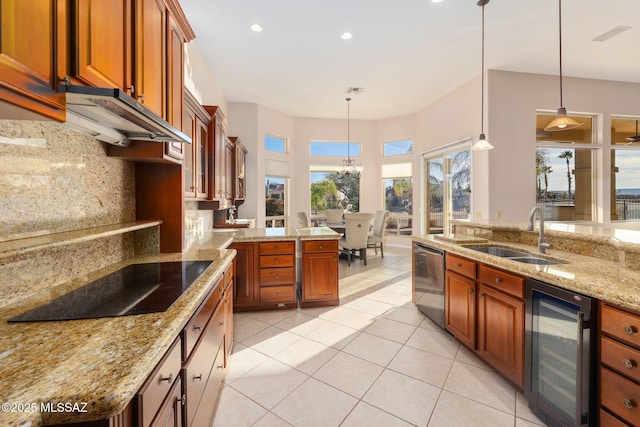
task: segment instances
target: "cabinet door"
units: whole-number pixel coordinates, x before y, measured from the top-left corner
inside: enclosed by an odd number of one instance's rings
[[[518,385],[523,388],[524,370],[524,301],[518,299],[479,283],[478,288],[478,301],[477,324],[478,338],[477,351],[482,358]]]
[[[151,427],[182,427],[183,425],[182,405],[184,400],[182,397],[181,384],[180,378],[178,378],[172,387],[166,399],[151,425]]]
[[[75,77],[86,84],[95,86],[121,88],[131,95],[132,75],[132,37],[131,0],[76,0],[75,44],[75,50],[77,57],[75,63]]]
[[[446,319],[445,326],[459,341],[465,344],[470,348],[475,349],[476,340],[475,327],[475,281],[469,279],[455,273],[448,271],[446,273],[446,307],[445,311],[446,315]]]
[[[195,180],[196,188],[196,197],[205,199],[209,193],[209,176],[210,170],[208,160],[209,156],[208,151],[208,128],[201,120],[197,119],[194,131],[195,135],[193,150],[196,156]]]
[[[64,107],[65,103],[64,94],[57,94],[56,59],[56,40],[57,0],[1,0],[0,5],[0,80],[0,98],[20,108],[10,111],[11,117],[3,116],[7,118],[36,118],[29,111],[61,121],[65,119]]]
[[[236,260],[236,272],[234,280],[234,292],[233,303],[234,307],[246,305],[253,305],[256,301],[255,286],[255,280],[256,276],[255,271],[256,266],[255,257],[256,249],[254,243],[234,243],[231,247],[237,251]]]
[[[233,163],[234,155],[233,151],[234,149],[234,145],[228,138],[225,147],[224,160],[225,164],[224,177],[224,199],[233,199],[235,181],[234,180],[234,170]]]
[[[245,190],[245,180],[246,158],[246,153],[247,151],[243,144],[238,141],[236,142],[235,153],[236,162],[235,165],[235,188],[234,199],[244,200],[246,195]]]
[[[215,120],[215,133],[214,137],[215,143],[214,154],[215,160],[213,198],[216,199],[225,199],[224,194],[226,187],[226,177],[225,173],[226,163],[225,155],[226,151],[226,128],[220,120]]]
[[[196,117],[194,112],[190,108],[186,107],[184,109],[183,125],[182,129],[184,134],[190,137],[193,142],[193,146],[188,146],[184,153],[183,171],[184,179],[184,187],[185,197],[196,198],[197,153],[194,149],[196,146],[196,138],[194,134],[196,123]]]
[[[136,80],[134,96],[147,107],[163,118],[167,119],[166,102],[166,53],[165,49],[166,43],[166,9],[162,0],[136,0],[135,29],[135,70]]]
[[[184,37],[171,15],[167,13],[167,103],[167,121],[178,129],[182,129],[182,123],[184,100],[184,85],[183,78],[184,56]],[[175,142],[166,143],[167,155],[179,159],[184,158],[184,152],[193,149],[187,144]]]
[[[337,253],[312,253],[303,255],[302,288],[302,294],[303,302],[311,301],[328,300],[338,301],[338,257]]]

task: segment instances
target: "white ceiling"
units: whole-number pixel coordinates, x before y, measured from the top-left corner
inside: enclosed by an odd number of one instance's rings
[[[203,52],[215,77],[229,102],[257,103],[296,117],[345,118],[348,87],[363,87],[364,93],[352,96],[351,117],[355,119],[381,119],[416,113],[481,72],[481,9],[474,0],[444,0],[439,3],[423,0],[181,0],[184,11],[197,36],[195,41]],[[640,83],[640,0],[564,0],[562,4],[563,75]],[[558,75],[558,0],[492,0],[485,8],[485,68]],[[633,27],[604,43],[591,40],[617,26]],[[258,34],[248,28],[254,23],[262,24],[264,31]],[[352,32],[353,39],[345,41],[339,37],[345,31]]]

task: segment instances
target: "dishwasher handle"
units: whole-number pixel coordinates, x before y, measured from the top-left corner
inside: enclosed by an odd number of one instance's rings
[[[423,251],[430,253],[435,255],[444,256],[444,251],[443,251],[426,246],[419,243],[414,243],[414,247],[416,250]]]

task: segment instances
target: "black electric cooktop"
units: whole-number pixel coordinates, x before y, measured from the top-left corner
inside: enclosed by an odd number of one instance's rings
[[[213,261],[184,261],[182,262],[172,262],[133,264],[112,273],[9,320],[11,322],[17,322],[86,319],[141,314],[165,311],[178,299]]]

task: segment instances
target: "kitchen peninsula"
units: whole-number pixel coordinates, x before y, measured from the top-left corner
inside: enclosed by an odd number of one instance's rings
[[[336,242],[340,235],[328,229],[301,229],[287,228],[208,231],[191,240],[191,245],[180,254],[158,254],[158,222],[148,221],[101,227],[9,242],[0,243],[0,254],[6,268],[14,266],[16,275],[23,257],[57,249],[73,253],[75,245],[94,244],[96,250],[108,248],[110,239],[121,239],[137,251],[124,260],[79,277],[70,268],[68,280],[54,288],[32,289],[32,294],[17,299],[3,308],[1,320],[4,324],[0,338],[0,354],[3,362],[0,368],[0,393],[6,402],[35,405],[28,410],[4,411],[0,416],[1,423],[8,426],[68,424],[101,419],[117,419],[126,424],[135,410],[132,405],[157,365],[167,366],[172,354],[180,355],[180,337],[184,347],[189,337],[187,328],[198,319],[198,315],[217,294],[220,301],[231,291],[223,285],[234,281],[233,264],[236,252],[226,248],[235,241],[259,245],[284,239],[293,242]],[[170,308],[163,312],[127,316],[63,321],[6,323],[9,319],[132,263],[172,262],[170,261],[209,260],[214,261]],[[83,405],[84,411],[67,412],[41,411],[41,404],[76,403]],[[214,361],[210,356],[214,371],[227,364],[226,357],[222,357],[223,362]],[[177,383],[188,383],[188,377],[176,373]],[[232,341],[227,334],[224,346],[226,355]],[[228,309],[220,302],[221,315]],[[333,260],[337,268],[337,251]],[[334,289],[337,295],[337,273]]]

